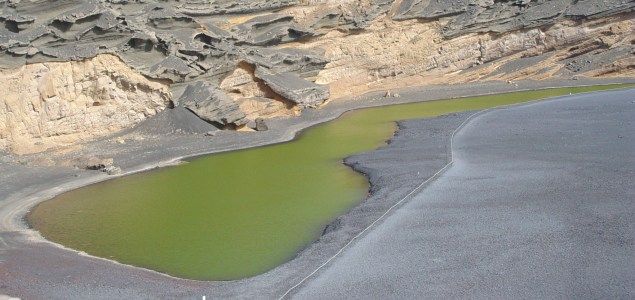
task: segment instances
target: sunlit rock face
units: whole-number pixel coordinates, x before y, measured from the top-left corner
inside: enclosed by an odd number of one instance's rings
[[[18,153],[36,152],[58,145],[72,144],[82,140],[106,135],[131,126],[161,111],[171,104],[171,92],[166,84],[152,81],[134,71],[115,56],[105,54],[81,61],[36,63],[9,70],[0,70],[0,89],[4,92],[0,104],[0,145]]]
[[[7,113],[20,110],[15,103],[44,103],[40,92],[29,92],[32,88],[6,89],[8,94],[0,104],[0,147],[18,150],[20,144],[32,151],[94,138],[129,127],[165,108],[176,94],[175,105],[197,110],[202,118],[222,128],[241,128],[259,119],[295,116],[308,107],[319,107],[326,101],[373,90],[418,85],[468,82],[478,80],[508,80],[585,76],[634,76],[633,37],[635,2],[627,0],[516,0],[504,1],[482,0],[287,0],[257,1],[211,0],[204,1],[14,0],[0,3],[0,67],[3,77],[20,76],[26,81],[47,72],[38,70],[59,64],[73,70],[90,63],[98,66],[102,60],[112,60],[102,66],[110,79],[101,79],[99,94],[91,88],[74,88],[74,95],[47,101],[49,111],[33,108],[27,113]],[[202,81],[215,96],[197,101],[195,106],[177,100],[187,87]],[[151,86],[147,91],[128,91],[119,78],[124,74],[135,79],[132,84]],[[72,72],[73,84],[95,81],[98,76],[88,72]],[[80,109],[74,104],[80,98],[86,103],[102,103],[106,97],[111,100],[108,105]],[[122,108],[100,116],[110,105]],[[19,82],[16,86],[35,86],[33,82]],[[111,88],[101,88],[108,80],[114,81]],[[48,125],[31,126],[35,119]]]

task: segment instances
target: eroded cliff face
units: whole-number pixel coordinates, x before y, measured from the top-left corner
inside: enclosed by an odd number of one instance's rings
[[[91,139],[109,134],[131,126],[163,110],[171,104],[171,92],[166,84],[152,81],[137,73],[113,55],[102,54],[90,59],[80,61],[36,63],[9,70],[0,70],[0,88],[3,94],[0,103],[0,147],[7,148],[16,153],[27,153],[39,151],[55,146],[72,144],[85,139]]]
[[[263,130],[267,118],[296,116],[305,108],[318,107],[331,100],[375,90],[427,84],[459,83],[480,80],[505,80],[618,76],[635,77],[634,2],[629,0],[343,0],[289,0],[255,1],[216,0],[154,1],[74,0],[56,1],[34,0],[0,1],[0,70],[7,95],[0,104],[0,146],[19,152],[34,151],[105,135],[129,127],[167,107],[171,100],[170,91],[177,96],[173,103],[222,129]]]
[[[450,39],[444,38],[441,30],[444,26],[442,21],[427,22],[382,20],[374,23],[365,31],[355,35],[351,35],[335,31],[329,33],[323,38],[300,44],[290,44],[285,46],[306,49],[325,48],[324,56],[330,61],[315,79],[317,83],[329,85],[332,97],[350,96],[373,90],[396,88],[425,84],[451,84],[483,80],[509,80],[532,79],[540,80],[555,77],[570,78],[574,76],[616,76],[635,77],[635,56],[633,56],[634,26],[632,15],[625,15],[584,22],[563,21],[548,27],[516,31],[505,34],[473,33]]]

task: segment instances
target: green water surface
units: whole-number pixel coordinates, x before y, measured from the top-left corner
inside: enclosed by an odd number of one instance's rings
[[[394,133],[396,120],[431,117],[454,112],[481,109],[553,96],[621,87],[603,86],[553,89],[380,107],[352,111],[333,121],[310,128],[292,142],[211,155],[195,159],[186,164],[118,178],[68,192],[36,206],[27,217],[30,224],[46,238],[63,245],[95,255],[185,278],[205,280],[227,280],[247,277],[262,273],[292,258],[298,251],[318,238],[325,225],[367,197],[368,185],[366,178],[341,163],[344,157],[380,147]]]

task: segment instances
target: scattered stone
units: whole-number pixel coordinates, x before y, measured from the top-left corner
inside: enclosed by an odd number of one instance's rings
[[[118,167],[114,166],[110,166],[103,169],[103,171],[109,175],[117,175],[121,173],[123,171]]]
[[[257,131],[266,131],[268,130],[268,126],[266,124],[264,119],[260,118],[256,118],[255,121],[255,128],[253,128]]]
[[[71,164],[76,167],[81,169],[92,170],[103,170],[113,165],[113,158],[105,158],[93,156],[82,156],[75,159],[71,161]]]
[[[246,127],[250,129],[255,130],[256,126],[255,120],[249,120],[245,125]]]
[[[215,136],[216,134],[216,132],[214,131],[209,131],[205,133],[204,136],[211,137]]]
[[[90,170],[104,170],[106,167],[106,165],[102,164],[93,164],[85,166],[85,169]]]
[[[263,118],[257,118],[254,120],[249,120],[247,124],[246,125],[247,128],[257,131],[264,131],[268,130],[268,127],[265,122]]]

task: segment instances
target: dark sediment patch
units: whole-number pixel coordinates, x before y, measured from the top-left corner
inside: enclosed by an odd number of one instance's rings
[[[218,131],[218,128],[211,124],[201,119],[187,109],[180,107],[176,107],[172,109],[167,109],[153,117],[142,122],[133,129],[135,133],[150,135],[172,134],[176,133],[191,134],[204,134],[210,132]]]

